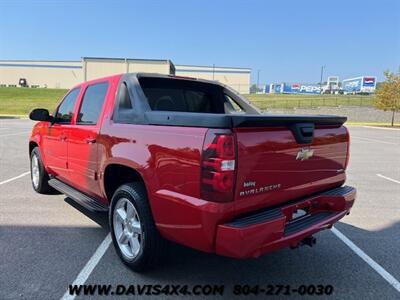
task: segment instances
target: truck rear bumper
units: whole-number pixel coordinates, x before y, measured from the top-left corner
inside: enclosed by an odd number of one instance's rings
[[[322,230],[331,228],[333,224],[343,217],[348,213],[354,202],[356,195],[356,189],[349,186],[344,186],[318,194],[308,198],[278,207],[266,209],[236,218],[228,223],[218,225],[217,229],[215,245],[217,254],[231,257],[240,258],[257,257],[261,255],[284,247],[293,246],[297,246],[302,240],[311,235]],[[305,215],[295,218],[292,217],[300,212]]]

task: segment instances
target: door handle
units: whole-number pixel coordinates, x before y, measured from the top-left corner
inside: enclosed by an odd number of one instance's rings
[[[92,144],[96,142],[96,139],[94,138],[88,137],[90,138],[86,138],[85,141],[87,144]]]
[[[68,138],[64,135],[60,135],[59,139],[61,140],[59,141],[64,141]]]

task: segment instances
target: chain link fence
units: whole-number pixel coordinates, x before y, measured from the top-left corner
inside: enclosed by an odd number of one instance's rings
[[[374,107],[375,96],[349,95],[313,95],[307,96],[303,95],[267,94],[262,95],[258,94],[247,94],[249,95],[244,95],[249,101],[262,110],[274,108],[292,109],[297,108],[307,108],[330,107],[352,106],[355,107]]]
[[[290,109],[328,107],[374,107],[375,97],[374,95],[355,95],[333,94],[300,94],[264,93],[264,85],[260,85],[258,88],[254,85],[234,83],[229,83],[228,85],[247,98],[247,99],[261,110],[274,109]]]

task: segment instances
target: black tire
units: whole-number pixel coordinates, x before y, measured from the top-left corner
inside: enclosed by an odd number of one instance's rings
[[[135,272],[142,272],[155,267],[161,263],[167,251],[168,243],[159,233],[155,225],[148,200],[146,190],[143,184],[138,182],[121,185],[113,195],[109,212],[109,221],[112,239],[115,248],[118,255],[124,263],[126,265]],[[124,198],[132,203],[139,217],[141,227],[142,231],[140,243],[140,249],[137,255],[133,258],[129,259],[123,255],[117,241],[114,226],[114,210],[118,200]]]
[[[49,178],[49,176],[44,167],[38,147],[35,147],[32,151],[30,157],[30,161],[31,181],[33,189],[37,192],[43,194],[48,194],[54,191],[53,190],[48,184]],[[37,185],[34,184],[32,168],[32,162],[35,156],[36,156],[38,163],[39,177]]]

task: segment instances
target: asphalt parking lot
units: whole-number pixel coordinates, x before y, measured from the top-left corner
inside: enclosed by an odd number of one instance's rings
[[[325,231],[317,234],[317,244],[315,248],[304,247],[294,250],[286,249],[256,259],[246,260],[235,260],[199,252],[177,245],[172,245],[166,263],[160,268],[144,274],[136,274],[127,269],[118,258],[112,246],[104,246],[105,253],[93,264],[93,255],[108,233],[107,216],[90,214],[63,195],[39,195],[32,190],[30,182],[27,140],[33,123],[27,120],[2,119],[0,125],[0,299],[61,299],[69,285],[78,278],[90,259],[92,263],[86,284],[189,284],[225,284],[227,292],[234,284],[264,285],[281,284],[294,286],[316,284],[333,285],[334,291],[330,299],[400,299],[399,287],[392,286],[388,281],[396,285],[400,279],[400,130],[381,129],[369,127],[349,127],[352,138],[350,164],[348,172],[348,183],[358,188],[358,198],[351,214],[337,224],[336,229],[357,246],[359,250],[350,247],[331,231]],[[362,259],[364,254],[373,260],[372,266]],[[224,297],[231,299],[233,294],[226,292]]]

